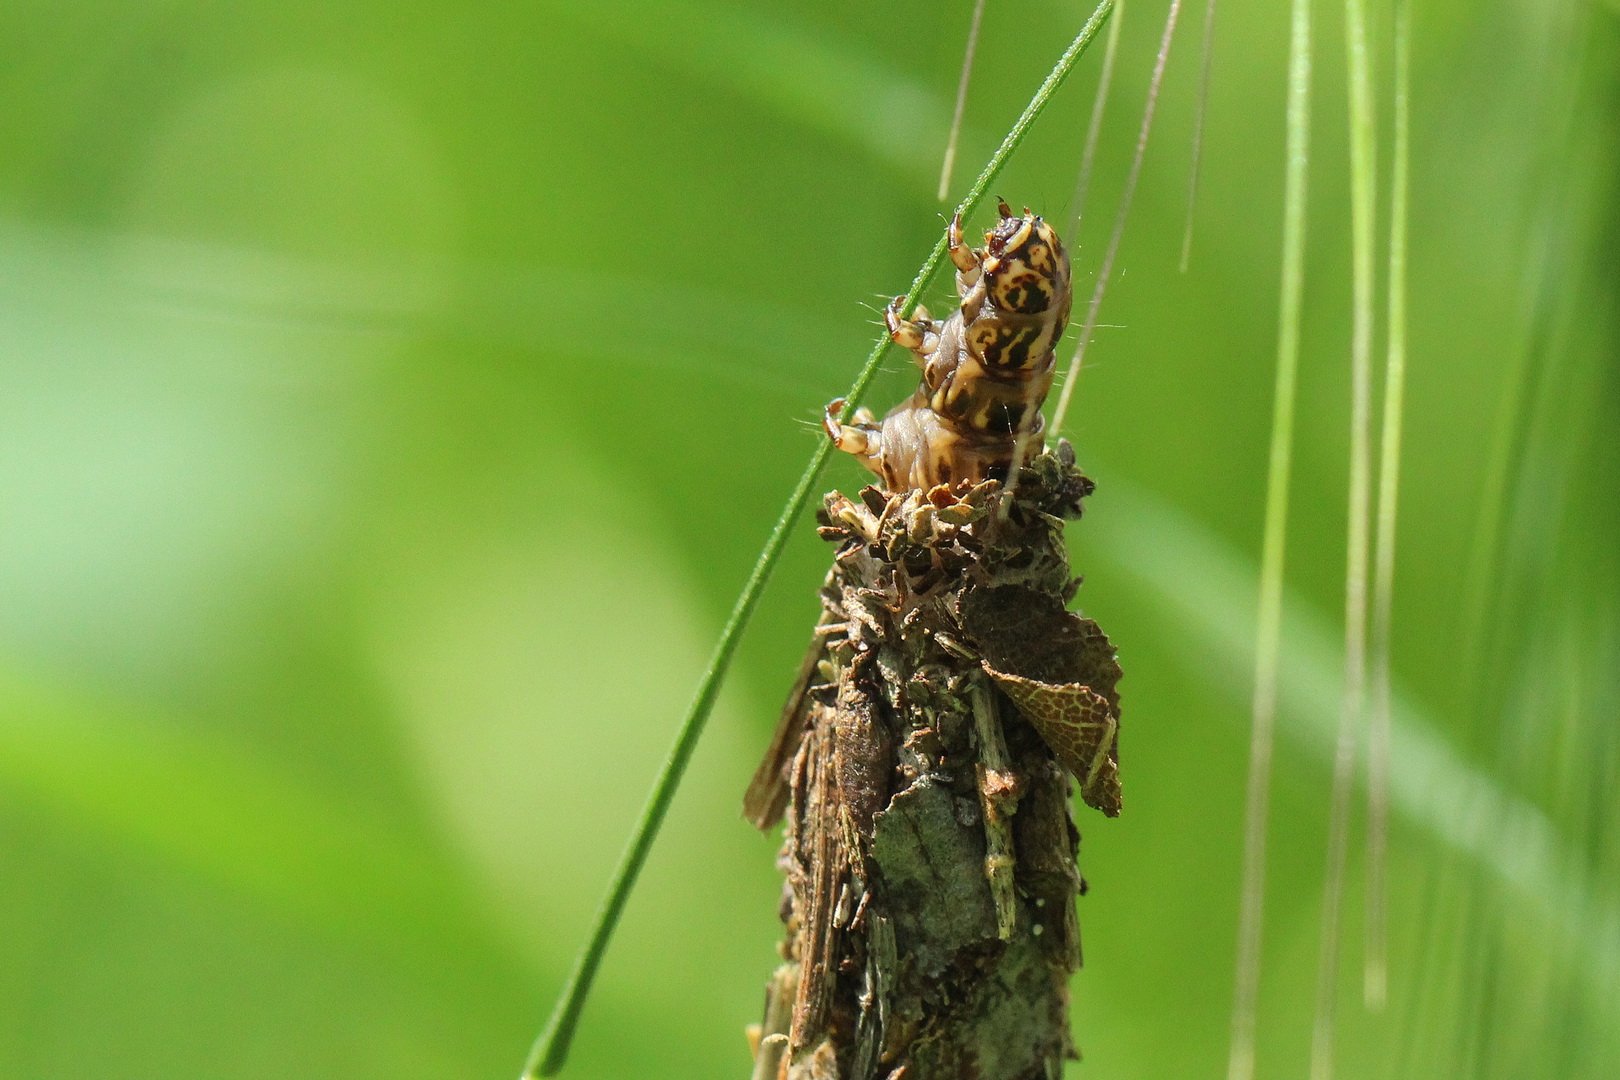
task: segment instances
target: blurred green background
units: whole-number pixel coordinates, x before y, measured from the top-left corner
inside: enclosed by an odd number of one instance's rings
[[[731,601],[814,442],[820,406],[844,389],[873,337],[876,306],[903,289],[943,225],[933,191],[971,3],[773,3],[104,3],[8,4],[0,25],[0,1076],[24,1078],[511,1078],[550,1006]],[[1340,1066],[1346,1077],[1620,1076],[1620,379],[1616,362],[1620,12],[1612,2],[1435,0],[1416,5],[1411,376],[1397,591],[1391,1006],[1378,1016],[1360,1007],[1360,817],[1344,941]],[[1226,2],[1217,23],[1210,122],[1191,273],[1177,273],[1202,5],[1188,5],[1125,245],[1068,430],[1099,490],[1072,534],[1084,608],[1110,631],[1126,668],[1125,816],[1110,822],[1082,808],[1086,967],[1075,982],[1076,1077],[1224,1076],[1234,955],[1256,580],[1276,324],[1286,5]],[[739,800],[804,646],[828,552],[803,522],[770,590],[586,1012],[571,1076],[741,1077],[778,935],[775,844],[740,821]],[[1308,1055],[1343,582],[1349,291],[1340,7],[1321,3],[1306,328],[1260,1022],[1261,1076],[1303,1076]],[[956,187],[962,189],[1089,10],[1086,4],[995,0],[987,12]],[[1164,5],[1131,0],[1076,272],[1090,286],[1129,159]],[[1101,55],[1094,50],[995,188],[1065,222]],[[871,400],[880,409],[910,391],[910,363],[893,354]],[[1389,16],[1377,4],[1381,119],[1387,136]],[[840,460],[827,484],[864,482]]]

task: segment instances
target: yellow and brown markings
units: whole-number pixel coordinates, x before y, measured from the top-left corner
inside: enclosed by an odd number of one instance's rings
[[[924,375],[918,391],[878,422],[864,410],[845,420],[841,399],[828,406],[824,427],[839,448],[858,457],[892,491],[1006,477],[1021,444],[1026,462],[1044,448],[1041,408],[1053,380],[1053,351],[1067,325],[1072,297],[1069,259],[1054,229],[1029,209],[1016,216],[1003,201],[998,222],[986,235],[982,250],[965,243],[959,216],[950,223],[950,256],[957,269],[958,307],[945,321],[935,320],[920,306],[910,320],[900,317],[897,300],[887,311],[888,328],[895,342],[910,350]]]
[[[988,373],[1002,373],[1013,374],[1030,372],[1044,359],[1050,359],[1052,346],[1066,326],[1066,320],[1055,324],[1047,320],[1015,323],[1008,319],[982,319],[967,330],[967,345],[970,353],[981,360]]]

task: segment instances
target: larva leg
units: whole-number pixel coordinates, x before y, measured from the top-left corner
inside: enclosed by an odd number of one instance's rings
[[[965,241],[959,212],[953,218],[948,229],[949,257],[959,272],[959,280],[963,288],[971,287],[978,280],[981,263],[981,255],[972,249]]]
[[[900,313],[904,297],[896,297],[885,310],[885,322],[891,336],[895,343],[913,352],[920,366],[926,366],[927,355],[938,345],[938,334],[936,325],[924,306],[919,305],[910,319],[903,318]]]
[[[961,298],[961,309],[964,320],[970,322],[978,317],[985,294],[985,284],[982,279],[983,252],[973,249],[964,239],[960,215],[954,216],[948,230],[948,247],[949,257],[958,270],[957,279],[958,294]]]
[[[842,423],[838,418],[846,403],[844,398],[838,398],[828,404],[824,414],[824,429],[837,448],[860,459],[867,468],[880,475],[880,464],[882,452],[882,433],[872,414],[864,408],[857,410],[849,423]]]

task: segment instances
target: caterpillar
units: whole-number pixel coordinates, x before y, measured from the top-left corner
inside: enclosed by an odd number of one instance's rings
[[[1017,215],[1001,200],[998,223],[985,234],[985,247],[977,250],[965,242],[959,213],[949,226],[949,255],[957,270],[958,310],[938,322],[920,305],[911,319],[903,317],[898,297],[884,314],[893,341],[911,351],[923,375],[917,391],[877,423],[864,408],[842,423],[843,399],[836,399],[825,408],[824,429],[838,448],[857,457],[892,492],[1008,477],[1018,456],[1022,465],[1044,449],[1041,407],[1053,381],[1054,349],[1067,325],[1073,296],[1069,258],[1053,227],[1029,210]]]

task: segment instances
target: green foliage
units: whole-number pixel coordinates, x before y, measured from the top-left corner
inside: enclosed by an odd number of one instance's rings
[[[868,352],[875,307],[910,281],[943,227],[933,193],[970,5],[657,3],[624,5],[12,5],[0,20],[0,714],[0,1075],[55,1077],[96,1069],[134,1078],[510,1077],[558,988],[722,622],[817,437],[813,422]],[[1350,861],[1338,1050],[1344,1076],[1608,1077],[1620,1060],[1620,853],[1613,826],[1620,767],[1619,382],[1615,374],[1617,20],[1612,5],[1443,2],[1415,6],[1409,376],[1395,592],[1389,1010],[1370,1017],[1359,1006],[1360,861]],[[1192,270],[1177,274],[1197,65],[1191,34],[1177,43],[1137,202],[1067,429],[1099,490],[1074,532],[1081,607],[1107,625],[1125,663],[1124,816],[1082,818],[1086,968],[1075,981],[1080,1077],[1218,1076],[1226,1057],[1277,293],[1287,24],[1274,5],[1226,5],[1219,15]],[[801,525],[761,606],[586,1012],[570,1076],[740,1076],[777,934],[775,844],[740,822],[737,805],[808,634],[827,550]],[[1259,1075],[1299,1074],[1307,1061],[1343,594],[1349,323],[1348,191],[1337,21],[1322,11],[1259,1045]],[[983,161],[1086,12],[1041,0],[988,5],[961,156]],[[1098,65],[1089,62],[1009,163],[999,193],[1064,221]],[[1094,274],[1140,113],[1119,103],[1106,118],[1076,269]],[[1160,23],[1136,4],[1122,32],[1115,103],[1141,102]],[[895,358],[868,400],[897,400],[914,376]],[[1388,57],[1388,9],[1373,4],[1372,55]],[[860,483],[855,466],[835,461],[828,483]]]

